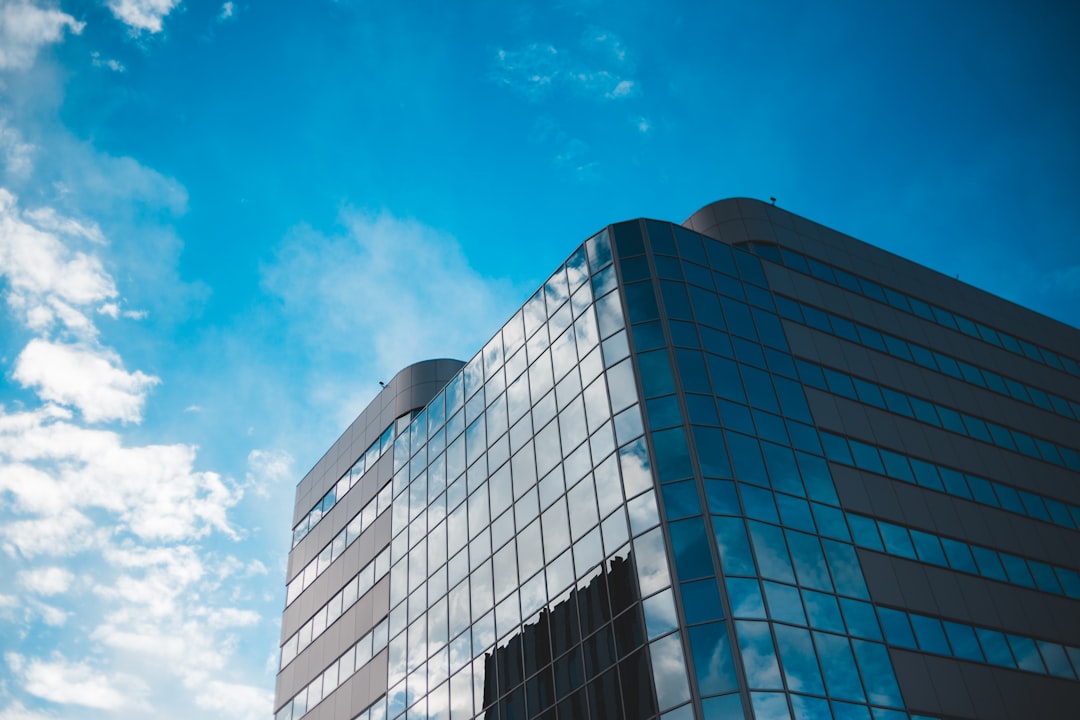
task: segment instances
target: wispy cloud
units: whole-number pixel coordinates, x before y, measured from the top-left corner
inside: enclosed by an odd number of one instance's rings
[[[148,710],[144,699],[148,689],[145,684],[136,677],[120,673],[111,677],[96,671],[87,663],[69,661],[59,654],[53,655],[49,660],[27,659],[18,654],[10,653],[5,658],[11,670],[20,676],[27,691],[31,694],[57,704],[82,706],[106,711],[137,710]]]
[[[584,141],[575,138],[567,140],[553,158],[553,163],[558,167],[571,170],[579,180],[595,178],[598,168],[598,163],[591,159],[589,147]]]
[[[570,136],[552,116],[545,114],[536,119],[528,136],[530,142],[550,148],[552,154],[552,164],[557,168],[570,171],[577,180],[588,180],[597,177],[599,166],[588,144],[579,138]]]
[[[0,710],[0,720],[57,720],[57,716],[50,713],[39,712],[28,709],[20,702],[17,701],[4,710]]]
[[[10,125],[8,120],[0,112],[0,167],[14,177],[20,178],[28,176],[32,169],[33,164],[32,160],[36,147],[32,144],[26,141],[18,130]]]
[[[147,31],[151,33],[161,32],[163,25],[163,20],[175,7],[179,5],[181,0],[108,0],[107,5],[116,18],[127,25],[135,32]]]
[[[1080,292],[1080,265],[1073,265],[1066,267],[1058,268],[1048,272],[1044,276],[1044,283],[1048,290],[1065,294],[1071,294]]]
[[[103,68],[122,73],[126,71],[126,67],[122,63],[117,60],[109,58],[103,58],[99,52],[95,51],[91,53],[91,60],[94,67]]]
[[[11,0],[0,5],[0,69],[21,69],[31,66],[41,46],[60,41],[66,29],[78,35],[86,25],[70,15],[52,7],[43,7],[30,0]]]
[[[562,66],[566,64],[559,56],[559,50],[552,45],[534,43],[516,50],[499,49],[496,53],[493,79],[498,83],[512,88],[534,98],[548,91],[564,71]]]
[[[278,449],[253,449],[248,455],[247,461],[248,469],[246,474],[247,484],[259,496],[267,498],[270,494],[270,489],[277,485],[296,480],[296,475],[293,456],[286,451]]]
[[[379,388],[355,386],[356,376],[389,379],[394,372],[413,362],[434,357],[464,357],[485,342],[520,300],[507,282],[481,275],[467,260],[456,238],[415,220],[399,218],[387,212],[373,213],[348,209],[340,217],[345,232],[331,237],[307,227],[296,227],[277,252],[276,262],[263,269],[264,286],[280,300],[284,317],[296,331],[295,341],[320,353],[341,358],[342,376],[313,378],[312,393],[326,401],[342,404],[341,420],[351,420],[360,404],[359,393],[366,402]]]
[[[632,77],[632,65],[620,40],[610,32],[596,32],[586,35],[574,48],[558,47],[549,43],[533,43],[514,49],[499,48],[495,54],[492,78],[497,83],[522,93],[531,99],[540,99],[549,93],[564,89],[594,100],[617,100],[632,97],[640,93],[639,83]]]

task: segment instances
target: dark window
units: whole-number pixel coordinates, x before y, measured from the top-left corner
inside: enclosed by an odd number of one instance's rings
[[[678,319],[693,320],[690,310],[690,304],[687,292],[687,287],[684,283],[661,280],[660,285],[664,304],[668,317]]]
[[[646,230],[653,252],[668,255],[674,256],[676,253],[672,235],[671,224],[649,220],[645,221]]]
[[[632,322],[638,322],[655,319],[659,316],[655,294],[651,282],[627,284],[624,288],[628,310]]]
[[[723,623],[714,623],[689,629],[689,636],[700,692],[704,695],[716,694],[730,692],[738,689],[738,683],[725,627]],[[726,714],[718,717],[730,717]]]
[[[706,240],[705,244],[710,267],[714,270],[733,276],[737,275],[732,249],[727,244],[712,240]],[[679,233],[678,228],[675,233]]]
[[[707,264],[705,252],[703,245],[704,238],[700,235],[684,229],[679,226],[669,225],[667,226],[673,229],[675,234],[675,241],[678,247],[679,253],[682,258],[701,265]]]
[[[644,254],[644,246],[639,223],[635,221],[616,224],[611,226],[618,255],[623,258],[637,255]]]
[[[651,276],[651,272],[647,258],[643,255],[634,257],[621,259],[619,264],[624,282],[631,282],[645,280]]]

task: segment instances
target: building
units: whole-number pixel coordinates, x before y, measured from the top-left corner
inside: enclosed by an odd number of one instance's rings
[[[427,361],[401,370],[298,486],[275,709],[277,719],[379,720],[403,717],[748,719],[1075,718],[1080,704],[1080,332],[780,209],[749,199],[710,204],[681,225],[642,219],[611,225],[585,242],[469,362]]]

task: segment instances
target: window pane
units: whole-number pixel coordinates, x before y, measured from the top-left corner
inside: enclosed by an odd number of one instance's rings
[[[810,626],[815,629],[841,633],[845,631],[836,597],[832,595],[804,589],[801,593],[805,604]]]
[[[674,522],[669,524],[672,542],[672,549],[675,561],[676,573],[681,581],[715,574],[706,537],[705,525],[701,517]]]
[[[983,628],[976,628],[975,631],[988,663],[1005,667],[1017,667],[1004,635],[995,631]]]
[[[735,669],[724,624],[719,622],[691,628],[689,634],[692,653],[700,691],[704,695],[717,694],[733,691],[738,689]]]
[[[891,645],[912,649],[916,648],[915,640],[907,614],[903,612],[879,607],[877,611],[887,642]]]
[[[722,568],[725,574],[732,575],[752,575],[756,574],[744,523],[741,518],[713,516],[712,520],[715,538],[719,550]]]
[[[769,626],[766,622],[736,621],[736,633],[748,683],[751,688],[772,689],[783,689]]]
[[[831,592],[833,588],[822,550],[820,541],[817,536],[787,530],[786,535],[791,549],[791,553],[800,586]]]
[[[920,649],[926,652],[942,655],[950,655],[951,652],[940,621],[936,619],[916,614],[911,614],[911,620]]]
[[[750,521],[749,525],[755,553],[762,577],[792,583],[796,581],[782,531],[778,527]]]
[[[895,707],[904,707],[903,701],[893,671],[888,652],[883,644],[854,640],[852,644],[861,670],[867,694],[867,698],[870,703]]]
[[[683,605],[688,624],[693,624],[722,619],[722,607],[716,579],[711,577],[700,581],[683,583],[680,588],[683,600]]]
[[[944,626],[949,642],[952,647],[954,656],[964,659],[983,663],[984,658],[974,631],[972,627],[944,620]]]
[[[827,688],[832,697],[863,702],[865,700],[854,658],[847,638],[829,634],[813,632],[814,641],[819,657],[823,659],[822,667]]]
[[[766,614],[757,578],[738,578],[728,577],[726,583],[733,616],[740,618],[749,618],[766,619]]]
[[[775,630],[785,677],[790,691],[818,694],[824,694],[824,688],[810,634],[807,630],[779,625],[775,625]]]
[[[690,700],[690,694],[682,645],[678,634],[674,634],[651,643],[650,648],[654,681],[660,710],[664,710]],[[624,660],[620,667],[626,664]]]

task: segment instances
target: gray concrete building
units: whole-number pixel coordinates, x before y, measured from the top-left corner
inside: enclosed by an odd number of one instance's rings
[[[732,199],[706,206],[681,225],[640,219],[611,225],[584,242],[472,359],[423,361],[399,372],[297,487],[275,703],[276,720],[395,720],[399,718],[746,720],[1076,718],[1080,704],[1080,331],[780,209],[754,200]]]

